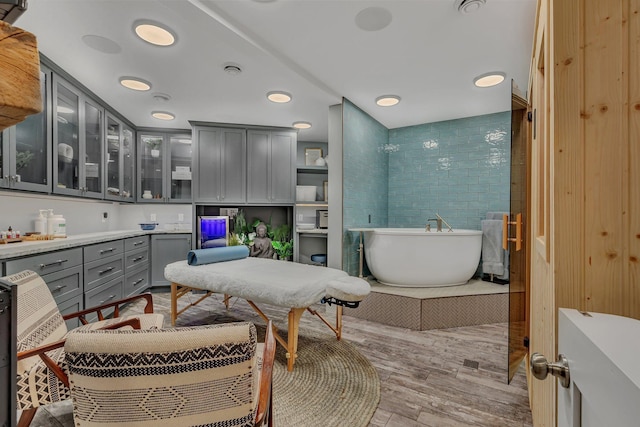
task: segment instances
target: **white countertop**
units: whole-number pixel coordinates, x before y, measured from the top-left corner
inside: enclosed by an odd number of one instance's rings
[[[53,240],[37,241],[26,241],[4,244],[0,244],[0,260],[4,260],[32,255],[36,254],[88,245],[107,241],[152,234],[192,234],[187,230],[164,230],[143,231],[139,230],[125,230],[90,233],[68,236],[65,238],[57,238]]]

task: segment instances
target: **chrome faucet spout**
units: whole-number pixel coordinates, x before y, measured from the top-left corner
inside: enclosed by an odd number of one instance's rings
[[[426,231],[430,231],[430,222],[432,221],[436,221],[437,230],[438,232],[442,232],[442,219],[438,217],[439,218],[433,218],[427,219],[427,222]]]
[[[451,226],[437,213],[436,212],[436,217],[437,217],[440,222],[441,220],[440,225],[441,224],[444,223],[447,227],[449,232],[453,232],[453,230]],[[441,225],[440,226],[440,230],[438,231],[441,231]]]

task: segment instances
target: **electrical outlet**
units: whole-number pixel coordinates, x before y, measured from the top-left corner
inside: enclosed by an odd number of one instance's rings
[[[239,209],[237,208],[227,208],[226,211],[227,212],[226,215],[227,215],[231,218],[235,218],[237,216]]]
[[[155,222],[157,219],[157,218],[155,213],[151,213],[153,214],[150,214],[150,220],[151,222]]]
[[[178,216],[178,220],[179,222],[183,222],[184,220],[184,215],[183,213],[179,213]]]

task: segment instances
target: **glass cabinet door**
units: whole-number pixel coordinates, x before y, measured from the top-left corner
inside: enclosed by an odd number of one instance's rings
[[[54,113],[54,139],[56,143],[54,155],[56,159],[54,171],[54,192],[65,194],[77,194],[80,189],[79,162],[80,150],[80,116],[79,112],[80,106],[80,96],[78,92],[58,81],[55,86],[56,95]]]
[[[83,170],[81,178],[84,182],[82,189],[83,195],[97,197],[102,197],[102,163],[103,135],[102,130],[103,122],[102,109],[91,102],[85,100],[84,105],[84,119],[83,123],[84,129],[84,158],[80,163]]]
[[[107,113],[106,116],[106,163],[105,170],[106,182],[105,199],[123,201],[133,201],[135,154],[133,146],[134,142],[134,134],[132,129],[125,125],[119,120]]]
[[[170,149],[170,171],[171,175],[170,184],[170,195],[171,201],[180,202],[191,202],[191,184],[192,180],[191,171],[192,141],[190,135],[171,135],[169,139]]]
[[[121,191],[121,166],[122,162],[121,155],[121,123],[107,114],[106,137],[106,164],[105,168],[106,186],[105,198],[112,199],[119,199]]]
[[[139,138],[139,154],[140,164],[139,169],[140,175],[138,191],[138,200],[149,202],[166,202],[166,195],[164,191],[164,178],[165,174],[164,165],[165,148],[164,143],[164,135],[160,133],[140,133]]]
[[[127,201],[133,201],[135,180],[135,153],[134,144],[135,142],[133,129],[123,126],[122,135],[122,170],[121,193],[121,198]]]
[[[48,105],[47,89],[50,84],[50,72],[45,69],[40,72],[40,85],[43,108],[41,113],[29,116],[22,122],[15,125],[15,183],[12,188],[46,192],[49,190],[50,174],[50,136],[47,125],[50,112]]]

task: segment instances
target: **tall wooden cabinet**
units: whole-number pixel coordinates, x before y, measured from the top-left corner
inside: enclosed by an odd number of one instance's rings
[[[540,0],[538,4],[534,54],[531,66],[530,101],[534,119],[532,145],[532,185],[530,221],[531,256],[530,353],[539,352],[554,360],[557,353],[557,310],[561,307],[640,318],[640,151],[640,82],[637,78],[640,66],[640,5],[637,1],[625,2],[610,0],[578,0],[570,2],[555,0]],[[557,417],[555,380],[529,381],[534,426],[556,426]]]

